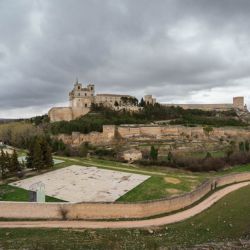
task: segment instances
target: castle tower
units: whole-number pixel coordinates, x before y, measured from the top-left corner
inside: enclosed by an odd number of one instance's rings
[[[244,99],[244,97],[234,97],[233,100],[233,107],[237,109],[244,110],[245,106]]]
[[[95,94],[95,85],[94,84],[90,84],[86,86],[88,87],[87,88],[90,92],[91,96],[94,96]]]
[[[85,87],[80,83],[79,83],[77,79],[76,82],[75,81],[73,89],[69,94],[69,98],[70,106],[72,109],[73,119],[74,119],[80,116],[84,115],[90,111],[91,106],[94,101],[95,90],[95,86],[92,84],[87,85],[87,87]]]
[[[156,103],[156,99],[155,97],[154,99],[152,95],[145,95],[144,98],[145,103],[148,104],[154,105]]]

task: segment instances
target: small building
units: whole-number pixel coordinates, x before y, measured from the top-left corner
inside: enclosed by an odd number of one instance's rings
[[[134,149],[130,149],[130,150],[125,151],[121,153],[121,158],[125,160],[130,162],[133,161],[141,160],[142,158],[142,152],[138,150]]]

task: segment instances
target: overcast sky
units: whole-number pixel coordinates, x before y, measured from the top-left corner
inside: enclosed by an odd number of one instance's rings
[[[71,89],[76,78],[84,84],[91,82],[95,84],[97,93],[124,93],[134,95],[139,98],[146,94],[152,94],[157,97],[158,101],[169,103],[215,103],[232,102],[232,97],[242,95],[246,96],[246,102],[250,104],[250,0],[103,0],[0,0],[0,117],[26,117],[46,113],[50,107],[68,105],[68,93]]]

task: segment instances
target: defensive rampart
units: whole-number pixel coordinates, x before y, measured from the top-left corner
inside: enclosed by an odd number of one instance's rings
[[[205,182],[195,190],[192,192],[176,197],[159,200],[135,203],[80,203],[76,204],[70,203],[42,203],[20,202],[0,202],[0,218],[14,218],[37,219],[61,219],[63,214],[67,213],[67,219],[107,219],[130,218],[144,218],[171,212],[187,207],[198,201],[212,190],[218,187],[239,182],[248,181],[250,180],[250,172],[245,173],[235,174],[214,178]]]
[[[96,145],[108,144],[115,141],[117,139],[133,140],[136,139],[150,139],[163,140],[174,139],[193,138],[205,139],[211,137],[219,139],[225,137],[250,138],[250,129],[232,128],[213,128],[213,130],[209,132],[206,132],[203,127],[195,127],[173,126],[165,126],[153,125],[149,126],[145,125],[128,125],[124,126],[105,125],[103,128],[103,132],[92,132],[88,134],[82,134],[74,131],[71,135],[60,134],[58,138],[63,140],[65,144],[70,144],[74,146],[78,146],[82,143],[87,142]]]

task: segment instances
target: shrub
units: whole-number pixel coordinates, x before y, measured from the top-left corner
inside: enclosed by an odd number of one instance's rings
[[[250,153],[246,152],[238,152],[230,154],[226,157],[219,157],[214,158],[209,155],[209,157],[207,157],[208,155],[203,159],[198,158],[194,157],[187,157],[181,156],[175,157],[174,155],[171,161],[167,160],[168,161],[146,160],[141,160],[137,162],[139,164],[145,166],[166,166],[175,168],[179,168],[195,172],[217,171],[224,168],[228,166],[232,166],[250,163]]]

